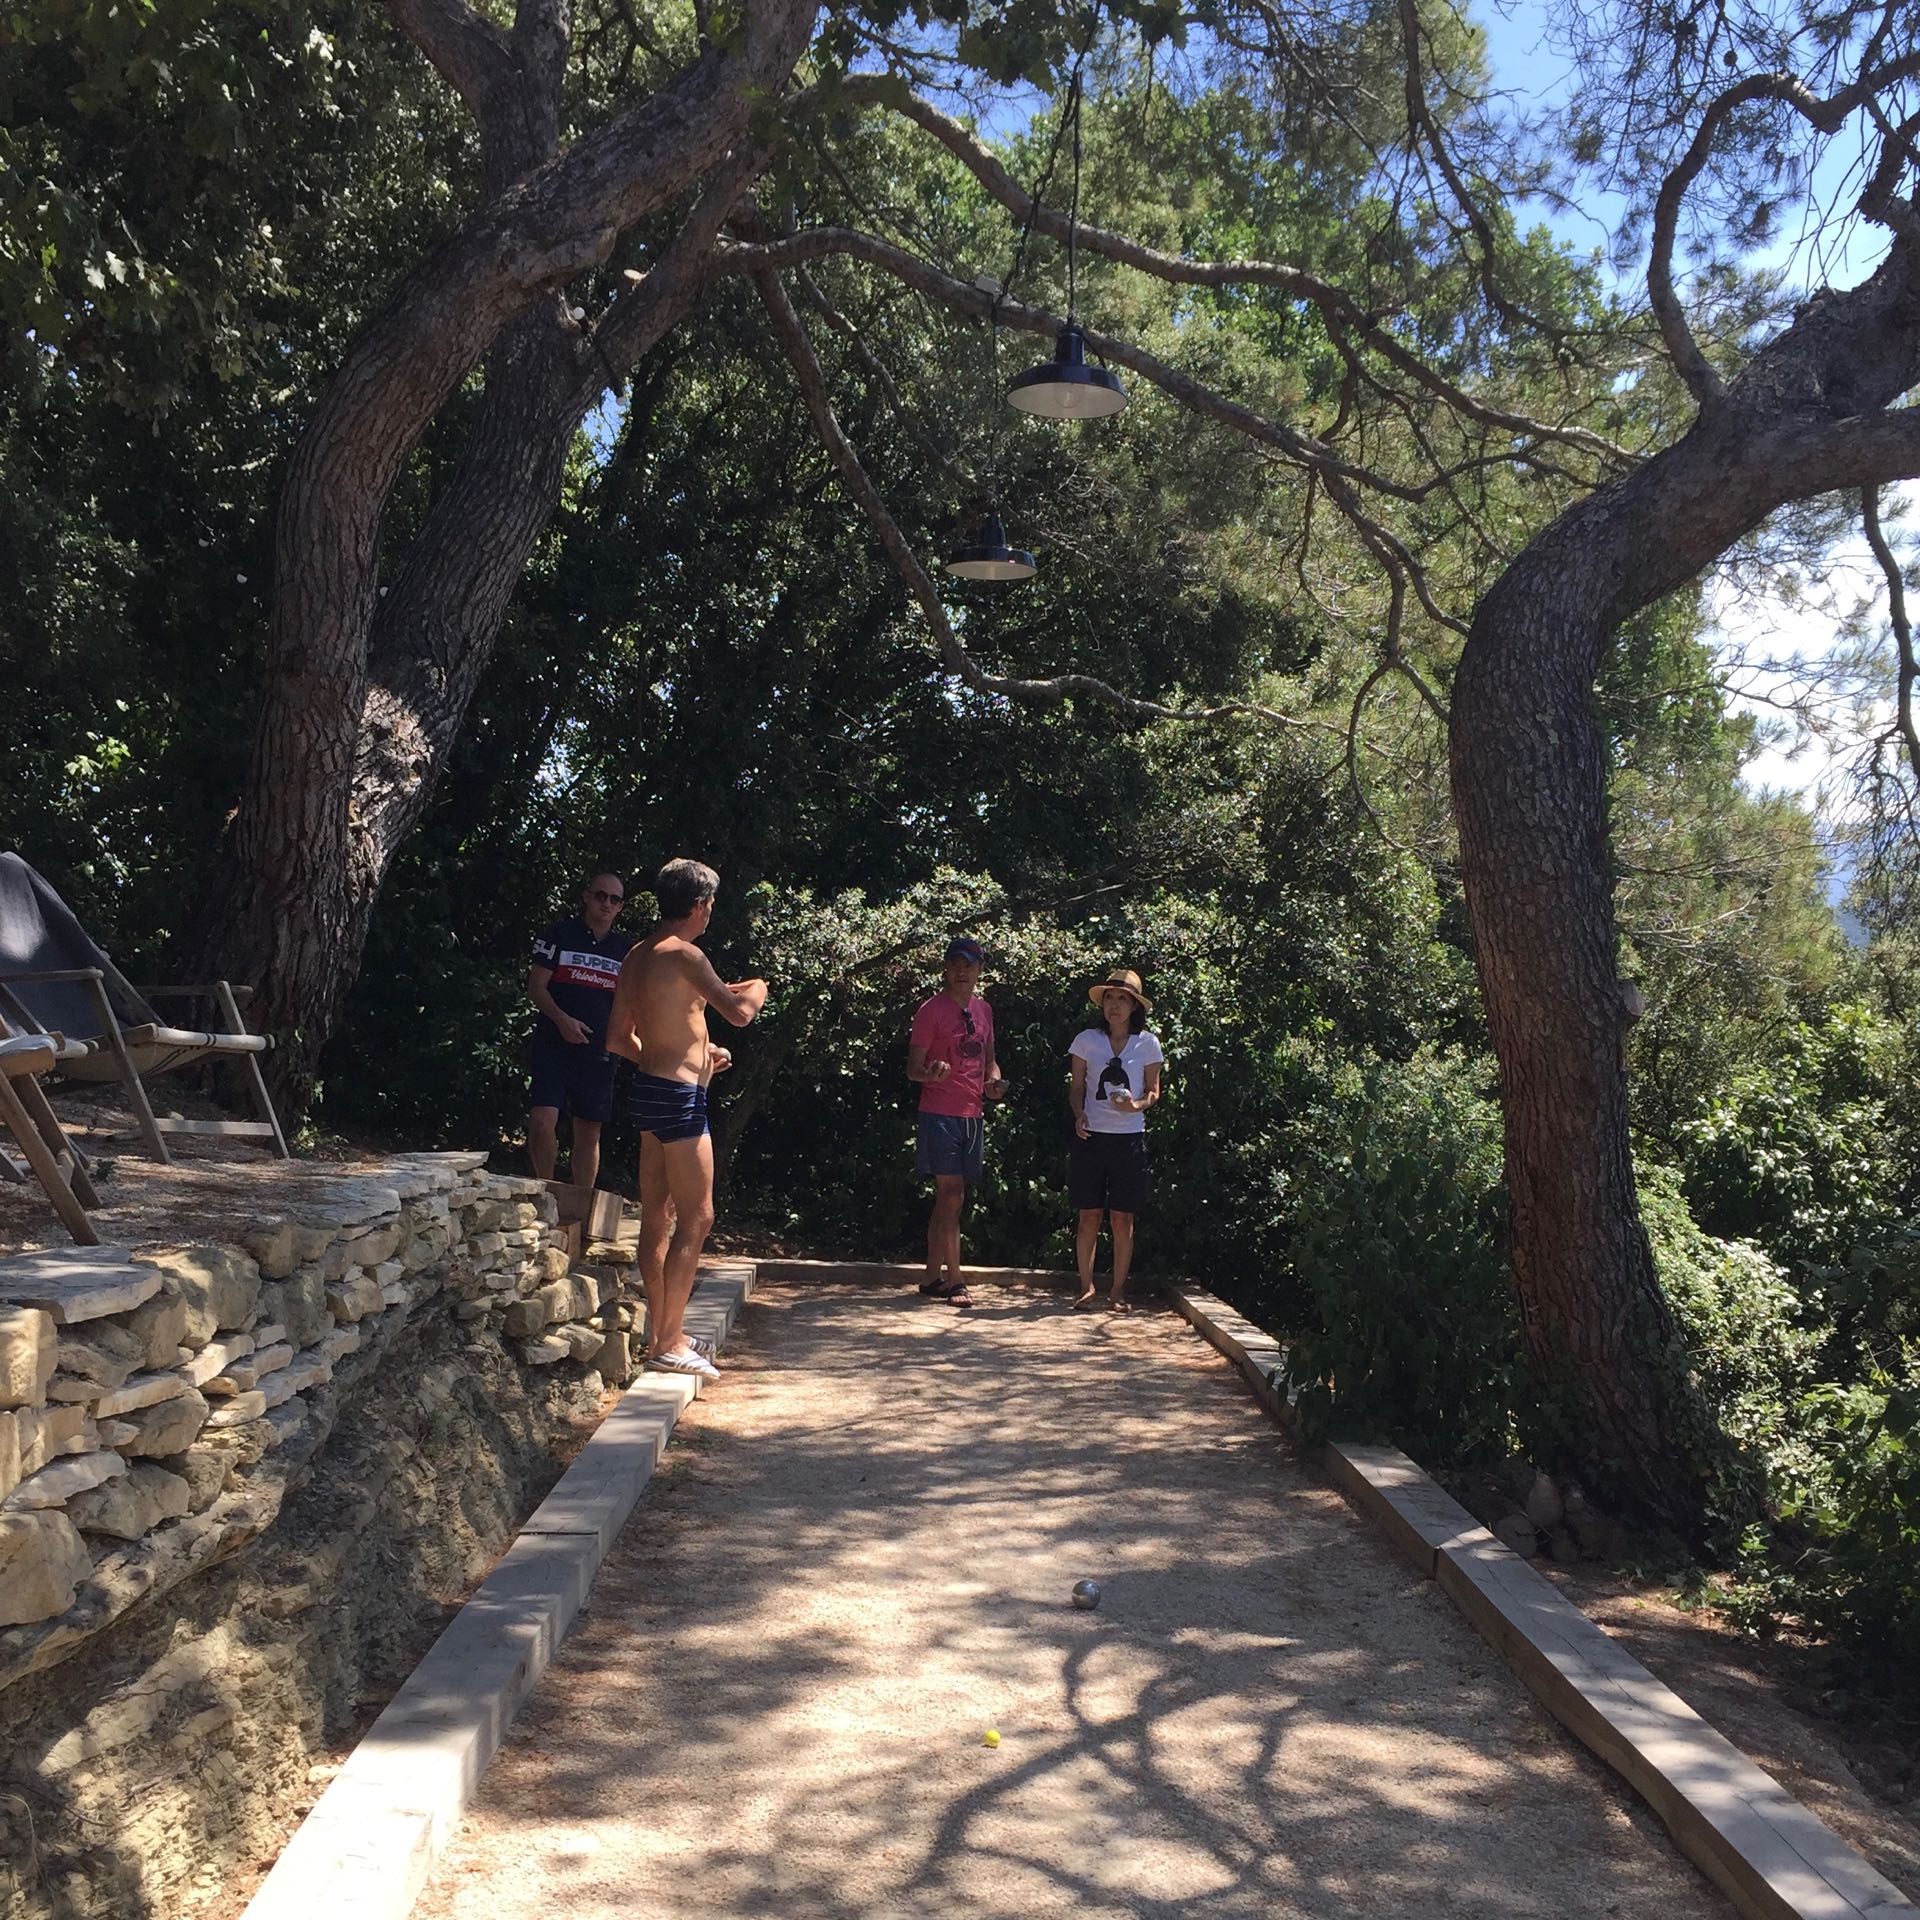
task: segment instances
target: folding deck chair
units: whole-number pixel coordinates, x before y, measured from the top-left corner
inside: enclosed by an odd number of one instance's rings
[[[11,1135],[27,1165],[78,1245],[98,1245],[98,1237],[84,1209],[100,1204],[81,1155],[65,1137],[38,1076],[55,1068],[63,1054],[71,1061],[91,1051],[84,1043],[69,1043],[61,1035],[14,1035],[0,1022],[0,1127]],[[27,1177],[0,1148],[0,1174],[23,1182]]]
[[[0,853],[0,1015],[28,1034],[88,1041],[87,1049],[51,1063],[64,1078],[100,1082],[118,1079],[125,1087],[141,1137],[155,1158],[170,1164],[165,1133],[268,1137],[281,1158],[291,1157],[260,1069],[260,1056],[272,1045],[270,1038],[248,1032],[238,1002],[251,991],[220,980],[207,985],[153,988],[145,996],[128,983],[49,884],[15,853]],[[242,1063],[260,1119],[211,1121],[155,1118],[143,1077],[210,1057],[236,1057]],[[148,998],[197,997],[212,999],[224,1026],[219,1030],[188,1030],[163,1023]]]

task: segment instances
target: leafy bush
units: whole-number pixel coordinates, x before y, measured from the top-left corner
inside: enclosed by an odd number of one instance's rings
[[[1798,1405],[1808,1439],[1803,1457],[1789,1464],[1774,1483],[1780,1525],[1751,1530],[1727,1608],[1748,1628],[1770,1628],[1787,1621],[1802,1623],[1860,1650],[1889,1657],[1889,1666],[1910,1676],[1920,1664],[1920,1361],[1908,1354],[1904,1383],[1884,1374],[1854,1385],[1822,1383]]]
[[[1885,1110],[1890,1078],[1897,1066],[1897,1032],[1866,1007],[1838,1007],[1821,1024],[1803,1023],[1790,1030],[1776,1054],[1744,1071],[1706,1111],[1680,1128],[1687,1195],[1706,1230],[1718,1236],[1756,1239],[1788,1266],[1811,1272],[1841,1269],[1856,1249],[1882,1239],[1897,1216],[1906,1173],[1892,1149]]]
[[[1806,1398],[1805,1409],[1825,1434],[1818,1473],[1784,1493],[1782,1517],[1807,1529],[1812,1541],[1790,1564],[1797,1607],[1822,1628],[1882,1648],[1913,1672],[1920,1661],[1920,1383],[1899,1384],[1884,1375],[1851,1387],[1824,1385]]]
[[[1351,1074],[1312,1129],[1323,1145],[1296,1170],[1294,1260],[1314,1317],[1289,1350],[1289,1372],[1306,1430],[1386,1435],[1431,1467],[1506,1445],[1522,1363],[1518,1315],[1506,1269],[1506,1208],[1499,1118],[1485,1065],[1448,1050]]]
[[[1691,1215],[1675,1169],[1642,1166],[1638,1171],[1641,1209],[1660,1282],[1686,1339],[1696,1382],[1707,1406],[1738,1451],[1737,1484],[1721,1488],[1717,1504],[1724,1518],[1743,1520],[1753,1512],[1763,1481],[1811,1466],[1810,1442],[1798,1407],[1811,1385],[1822,1335],[1799,1324],[1801,1303],[1781,1266],[1749,1241],[1719,1239],[1705,1232]]]

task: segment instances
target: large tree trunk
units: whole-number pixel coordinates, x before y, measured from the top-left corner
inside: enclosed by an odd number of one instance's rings
[[[1660,1290],[1639,1218],[1628,1128],[1622,1013],[1607,845],[1607,760],[1591,697],[1602,654],[1623,618],[1692,578],[1784,502],[1920,470],[1920,418],[1886,409],[1920,377],[1920,248],[1904,240],[1869,284],[1809,306],[1671,450],[1567,512],[1521,554],[1478,608],[1454,687],[1451,732],[1452,784],[1476,958],[1502,1081],[1514,1279],[1531,1357],[1569,1454],[1644,1511],[1697,1540],[1705,1523],[1707,1480],[1722,1446],[1690,1383],[1685,1350]]]
[[[493,31],[470,16],[465,38],[443,45],[426,17],[420,35],[481,118],[491,201],[403,283],[348,356],[296,448],[278,506],[270,667],[249,772],[204,890],[191,944],[199,967],[258,984],[258,1014],[279,1040],[269,1071],[292,1118],[310,1099],[315,1065],[357,969],[374,901],[397,849],[430,798],[532,547],[557,502],[568,446],[613,368],[632,365],[699,297],[699,263],[761,157],[745,130],[756,97],[778,93],[804,46],[814,12],[809,0],[758,0],[728,51],[707,53],[669,88],[553,158],[566,14],[548,0],[526,0],[514,40],[524,57],[501,63]],[[395,480],[420,435],[482,353],[488,355],[488,386],[472,441],[383,601],[378,588],[380,519]],[[711,174],[707,189],[660,262],[602,324],[594,343],[567,318],[557,287],[607,255],[620,232]]]

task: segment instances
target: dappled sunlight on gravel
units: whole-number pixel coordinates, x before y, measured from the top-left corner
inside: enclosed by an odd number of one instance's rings
[[[1699,1920],[1729,1912],[1622,1787],[1560,1734],[1450,1607],[1290,1456],[1220,1360],[1172,1313],[1073,1314],[1042,1292],[983,1289],[971,1315],[873,1286],[775,1288],[745,1313],[719,1387],[698,1403],[596,1586],[582,1624],[527,1708],[418,1910],[424,1920],[507,1920],[511,1916],[846,1916],[866,1920],[1026,1914],[1598,1916]],[[1089,1575],[1104,1588],[1098,1611],[1073,1611],[1068,1590]]]

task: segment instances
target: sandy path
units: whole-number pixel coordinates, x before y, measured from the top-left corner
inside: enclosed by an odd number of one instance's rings
[[[1560,1733],[1471,1630],[1331,1493],[1302,1474],[1222,1361],[1170,1313],[1068,1315],[1050,1295],[988,1290],[971,1316],[873,1288],[815,1286],[764,1293],[741,1321],[721,1388],[697,1404],[594,1589],[588,1613],[525,1711],[416,1913],[428,1920],[834,1917],[862,1920],[1044,1914],[1242,1916],[1624,1916],[1684,1920],[1730,1914],[1623,1786]],[[1106,1588],[1099,1612],[1071,1611],[1067,1591],[1088,1574]]]

